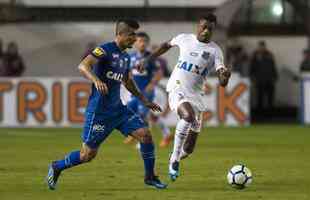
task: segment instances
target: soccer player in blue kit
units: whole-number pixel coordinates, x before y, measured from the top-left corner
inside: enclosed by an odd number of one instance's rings
[[[142,59],[150,55],[150,51],[146,51],[150,41],[150,37],[144,32],[137,32],[137,39],[135,43],[136,50],[130,54],[131,60],[131,70],[132,76],[137,86],[143,93],[148,99],[149,101],[153,101],[155,96],[154,89],[162,77],[162,73],[161,69],[157,68],[154,61],[152,60],[147,63],[145,70],[141,72],[135,67],[138,62]],[[144,105],[138,97],[133,96],[131,100],[128,102],[127,106],[137,113],[146,121],[147,116],[150,109]]]
[[[131,72],[132,76],[138,87],[148,99],[149,101],[153,101],[155,96],[155,92],[154,90],[160,80],[163,76],[163,72],[161,68],[160,68],[155,64],[155,60],[151,60],[147,63],[145,68],[142,72],[137,69],[136,66],[141,60],[149,56],[150,52],[147,49],[150,43],[150,39],[149,35],[145,32],[138,32],[136,36],[137,39],[134,45],[136,50],[130,54],[131,60]],[[127,106],[140,116],[147,123],[149,116],[149,108],[144,105],[139,98],[133,96],[127,104]],[[166,140],[170,138],[170,131],[168,127],[164,124],[160,124],[160,129],[161,127],[163,133],[168,132],[168,134],[165,134],[164,137]],[[124,142],[129,143],[135,139],[129,135]]]
[[[62,160],[54,161],[49,167],[47,178],[48,187],[52,190],[55,190],[57,181],[62,171],[69,168],[91,161],[96,156],[99,146],[110,134],[115,129],[119,130],[122,134],[126,136],[130,135],[139,141],[141,146],[140,150],[144,163],[145,175],[144,184],[160,189],[164,189],[167,185],[162,183],[154,172],[155,159],[154,150],[154,146],[150,132],[142,119],[121,103],[120,96],[120,86],[122,82],[133,95],[138,97],[143,104],[154,111],[161,111],[161,108],[156,104],[148,100],[139,90],[136,86],[134,81],[130,75],[129,70],[130,58],[125,49],[131,48],[136,39],[136,35],[135,31],[139,28],[139,24],[133,20],[121,20],[116,23],[116,36],[114,41],[102,44],[97,47],[80,63],[79,68],[80,72],[88,79],[92,82],[92,91],[90,96],[85,114],[85,119],[84,128],[82,136],[83,144],[81,150],[71,152]]]

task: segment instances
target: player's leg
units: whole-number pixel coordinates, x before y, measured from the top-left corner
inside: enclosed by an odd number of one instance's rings
[[[138,114],[140,117],[149,128],[149,123],[150,109],[145,106],[141,101],[139,101],[138,106],[138,112],[135,114]],[[139,149],[140,149],[141,145],[140,141],[136,144],[136,148]],[[152,101],[152,99],[148,99],[151,101]]]
[[[131,135],[135,138],[140,142],[140,148],[141,156],[144,162],[145,178],[144,180],[145,184],[153,186],[159,189],[161,189],[166,188],[166,184],[161,183],[157,176],[156,177],[154,172],[155,166],[155,156],[154,145],[151,133],[150,132],[147,128],[145,122],[137,115],[128,110],[124,115],[122,122],[116,129],[120,130],[123,135],[128,136],[126,135]]]
[[[132,97],[132,99],[127,103],[127,107],[133,111],[135,113],[139,112],[138,111],[138,105],[139,101],[136,97]],[[135,142],[134,136],[133,138],[131,135],[128,135],[124,140],[123,142],[126,144],[131,144]]]
[[[52,162],[52,163],[49,167],[47,179],[48,187],[52,190],[54,190],[56,186],[59,177],[62,171],[69,168],[91,161],[95,157],[97,153],[97,149],[93,149],[89,147],[85,144],[83,144],[82,148],[79,150],[70,152],[70,153],[66,155],[64,159],[59,160]]]
[[[195,148],[196,143],[199,133],[197,132],[195,132],[191,130],[190,131],[187,137],[183,146],[182,151],[180,157],[181,160],[186,158],[191,154],[192,154]]]
[[[86,163],[94,159],[97,154],[97,150],[100,145],[111,132],[112,129],[109,127],[104,125],[104,121],[99,117],[95,119],[95,114],[91,113],[87,113],[84,127],[83,136],[83,144],[81,150],[73,151],[68,154],[62,160],[53,161],[49,167],[47,179],[48,187],[52,190],[54,190],[56,186],[58,178],[63,170],[77,166],[81,164]]]
[[[145,184],[152,186],[153,186],[159,189],[163,189],[167,187],[167,185],[161,182],[157,176],[155,174],[155,154],[154,145],[151,133],[150,133],[149,129],[145,128],[139,128],[131,133],[133,137],[135,137],[140,143],[140,150],[142,158],[144,162],[145,176],[144,180]]]
[[[179,161],[180,163],[182,149],[186,138],[192,126],[195,126],[196,123],[195,112],[192,106],[189,102],[182,102],[177,108],[177,112],[180,118],[176,126],[174,141],[173,151],[170,158],[169,165],[169,174],[172,181],[175,181],[178,176],[179,176]]]
[[[191,154],[192,154],[195,148],[197,139],[199,134],[201,130],[202,122],[202,112],[196,112],[198,113],[196,116],[196,122],[198,122],[194,125],[196,126],[192,126],[187,136],[184,144],[182,150],[180,158],[183,159],[187,157]]]

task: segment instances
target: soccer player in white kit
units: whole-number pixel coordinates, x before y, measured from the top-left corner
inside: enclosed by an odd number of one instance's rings
[[[196,34],[179,34],[171,40],[162,44],[145,60],[141,62],[140,69],[143,70],[144,62],[147,62],[147,59],[153,59],[161,55],[166,52],[171,48],[175,46],[179,47],[179,52],[180,50],[178,61],[170,77],[166,88],[169,95],[169,104],[172,110],[176,111],[180,119],[176,126],[173,151],[170,157],[169,166],[169,174],[172,181],[175,181],[179,174],[179,168],[180,160],[186,157],[193,152],[198,134],[201,130],[202,116],[202,112],[206,111],[207,106],[203,100],[204,95],[203,88],[204,79],[212,70],[216,70],[219,80],[220,85],[225,87],[228,83],[231,73],[229,69],[225,67],[222,50],[220,48],[215,42],[211,41],[212,34],[217,22],[216,16],[210,12],[209,14],[199,20]]]

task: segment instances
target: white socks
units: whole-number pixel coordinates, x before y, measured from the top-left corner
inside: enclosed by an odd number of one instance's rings
[[[184,159],[185,158],[189,155],[188,153],[184,151],[183,146],[182,147],[180,155],[180,160]]]
[[[170,163],[174,163],[172,162],[177,161],[179,162],[181,157],[181,154],[184,142],[185,142],[186,138],[191,127],[191,123],[184,121],[186,120],[181,119],[177,124],[174,139],[174,143],[173,152],[170,158]]]

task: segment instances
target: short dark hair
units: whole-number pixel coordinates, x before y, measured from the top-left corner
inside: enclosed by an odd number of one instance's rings
[[[149,42],[150,40],[150,36],[145,32],[138,32],[137,34],[136,32],[136,37],[141,37],[147,39]]]
[[[217,24],[217,18],[215,14],[211,13],[206,13],[208,14],[200,18],[210,22],[215,22],[213,23]]]
[[[126,31],[127,29],[128,31],[128,27],[129,27],[136,30],[139,29],[140,25],[139,24],[136,20],[130,19],[121,19],[116,22],[116,35],[117,35]]]

